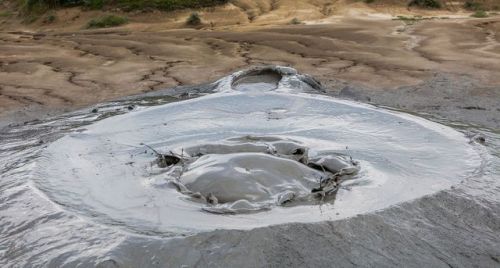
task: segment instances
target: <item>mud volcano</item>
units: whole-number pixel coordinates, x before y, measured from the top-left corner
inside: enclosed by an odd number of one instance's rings
[[[166,174],[169,181],[182,193],[196,200],[209,204],[202,209],[208,212],[219,213],[247,213],[270,209],[276,205],[293,205],[309,203],[313,203],[320,199],[332,198],[341,182],[357,174],[359,170],[359,164],[346,156],[330,154],[309,159],[308,148],[298,142],[272,137],[247,136],[238,138],[229,139],[220,144],[208,144],[187,148],[185,156],[183,148],[181,155],[172,152],[168,154],[162,154],[156,151],[157,157],[156,164],[161,167],[167,168]]]
[[[53,201],[68,210],[102,223],[117,225],[136,232],[174,236],[216,229],[244,229],[291,222],[310,222],[339,219],[377,210],[447,188],[476,172],[481,160],[478,153],[463,134],[452,129],[414,116],[315,94],[321,86],[311,78],[288,68],[274,67],[240,72],[220,80],[201,97],[150,107],[139,106],[130,112],[94,122],[51,143],[38,159],[33,178],[36,186]]]
[[[191,87],[181,87],[120,99],[59,116],[11,126],[0,131],[0,266],[95,267],[190,267],[205,266],[238,267],[297,266],[396,266],[401,263],[422,267],[494,266],[498,264],[500,204],[500,137],[497,132],[473,126],[442,121],[448,126],[404,113],[329,97],[315,80],[290,68],[268,67],[238,72],[213,83]]]

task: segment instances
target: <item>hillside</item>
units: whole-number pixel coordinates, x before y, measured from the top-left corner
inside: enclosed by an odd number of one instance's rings
[[[445,16],[466,16],[479,10],[500,10],[500,3],[496,0],[464,0],[460,1],[440,0],[299,0],[111,0],[0,0],[0,30],[59,30],[63,29],[71,31],[88,28],[113,27],[126,24],[135,29],[141,29],[160,28],[164,29],[190,27],[201,28],[240,25],[299,24],[306,22],[325,22],[334,21],[336,16],[365,14],[369,16],[396,16],[400,15]]]

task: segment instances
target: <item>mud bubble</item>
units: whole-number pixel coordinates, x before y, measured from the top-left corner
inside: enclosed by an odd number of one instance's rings
[[[270,209],[275,206],[289,206],[317,203],[318,199],[325,199],[332,200],[341,182],[351,178],[357,174],[360,168],[358,163],[348,156],[339,154],[318,155],[310,159],[308,154],[309,148],[297,141],[281,139],[277,137],[253,136],[245,136],[228,139],[222,143],[201,145],[185,148],[180,155],[172,153],[166,154],[157,153],[156,163],[159,167],[166,168],[165,172],[168,179],[180,192],[206,205],[202,209],[207,212],[218,213],[247,213]],[[167,163],[166,159],[177,159]]]

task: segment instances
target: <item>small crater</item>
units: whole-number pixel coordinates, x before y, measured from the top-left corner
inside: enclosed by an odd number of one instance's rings
[[[263,91],[267,91],[272,90],[277,88],[278,84],[282,78],[282,75],[278,72],[274,70],[270,69],[262,69],[250,71],[241,75],[234,80],[232,84],[232,88],[239,91],[256,91],[254,90]]]

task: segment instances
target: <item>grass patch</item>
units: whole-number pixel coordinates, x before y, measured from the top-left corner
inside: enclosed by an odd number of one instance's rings
[[[13,13],[9,11],[1,11],[0,14],[0,18],[4,18],[9,17],[13,15]]]
[[[97,28],[101,28],[114,27],[122,25],[127,23],[128,19],[124,17],[113,15],[107,15],[96,19],[92,19],[92,20],[88,22],[87,27],[88,29]]]
[[[56,21],[57,19],[56,15],[54,14],[51,14],[47,15],[45,18],[44,16],[43,23],[46,24],[50,24]]]
[[[298,18],[294,18],[290,21],[290,25],[291,24],[295,25],[302,24],[302,20],[301,22]]]
[[[416,6],[421,8],[434,9],[438,9],[442,7],[442,5],[440,1],[436,0],[411,0],[408,4],[408,6]]]
[[[478,18],[484,18],[488,17],[487,11],[486,13],[484,10],[478,10],[474,12],[471,16],[471,17]]]
[[[402,21],[407,25],[412,25],[418,22],[419,21],[426,19],[428,19],[421,16],[415,16],[411,17],[403,16],[400,15],[395,18],[392,19],[394,20],[398,20]]]
[[[190,14],[190,15],[186,20],[186,24],[192,26],[197,26],[202,24],[201,18],[197,12],[194,12]]]

